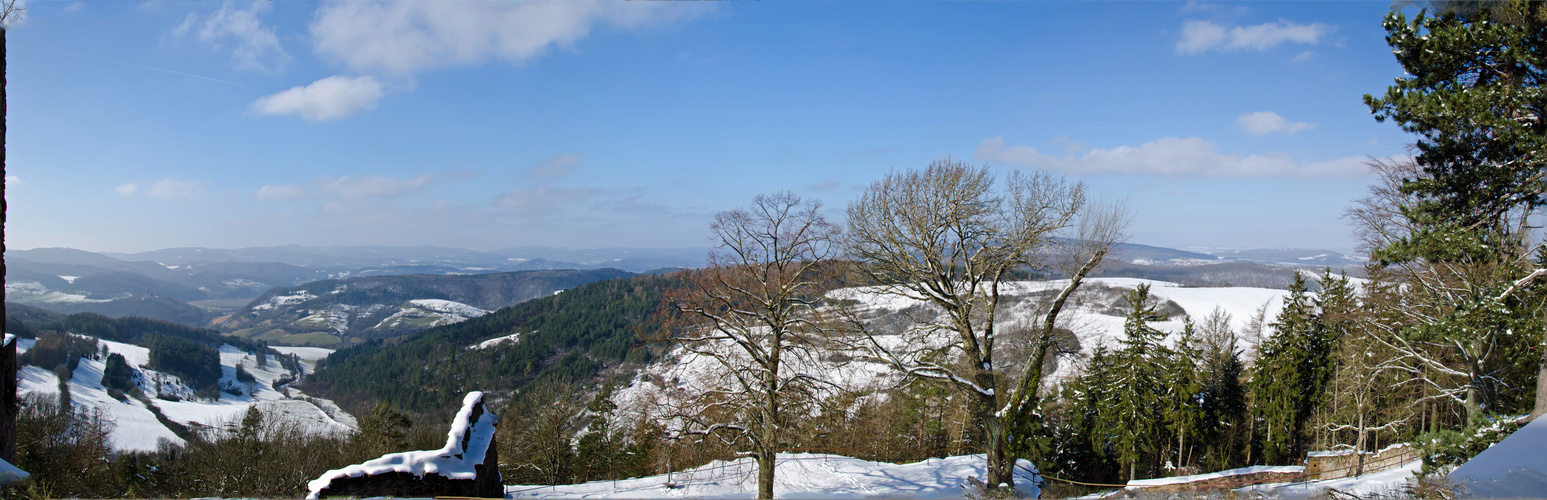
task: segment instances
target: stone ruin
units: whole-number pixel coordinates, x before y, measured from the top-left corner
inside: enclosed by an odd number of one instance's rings
[[[483,393],[474,391],[467,395],[451,426],[446,444],[441,450],[415,451],[388,454],[366,462],[327,472],[310,483],[309,500],[337,496],[360,497],[435,497],[440,496],[494,498],[504,498],[504,488],[498,468],[495,434],[498,417],[488,410],[483,401]]]

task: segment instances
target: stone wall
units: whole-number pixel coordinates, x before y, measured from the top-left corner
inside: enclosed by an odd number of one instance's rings
[[[1421,452],[1415,447],[1404,443],[1385,448],[1376,453],[1362,452],[1356,455],[1352,450],[1336,452],[1315,452],[1308,454],[1305,467],[1306,478],[1312,480],[1335,479],[1354,476],[1356,472],[1367,474],[1387,470],[1421,458]],[[1358,458],[1362,455],[1365,462],[1361,471],[1358,465]]]
[[[481,392],[469,393],[452,426],[446,446],[440,450],[393,453],[367,462],[328,472],[312,482],[309,498],[324,498],[336,496],[365,497],[461,497],[504,498],[504,488],[498,469],[497,445],[494,438],[497,419],[484,405]]]

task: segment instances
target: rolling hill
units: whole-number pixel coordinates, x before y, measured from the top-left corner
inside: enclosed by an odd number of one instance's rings
[[[451,276],[425,275],[374,276],[337,280],[325,280],[270,290],[229,316],[216,319],[221,329],[237,336],[291,345],[347,346],[370,340],[400,336],[427,328],[457,323],[493,311],[590,282],[630,276],[628,272],[612,269],[579,271],[530,271]]]

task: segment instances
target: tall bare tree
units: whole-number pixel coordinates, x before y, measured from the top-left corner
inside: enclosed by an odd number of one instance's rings
[[[880,293],[921,301],[942,311],[921,328],[930,334],[946,332],[953,340],[942,348],[916,342],[888,343],[878,338],[879,332],[856,315],[847,315],[860,340],[861,357],[890,364],[910,377],[936,380],[952,385],[970,398],[975,422],[982,430],[988,466],[984,487],[1012,486],[1015,458],[1007,452],[1014,424],[1034,410],[1043,364],[1054,342],[1054,326],[1066,300],[1123,236],[1129,218],[1120,203],[1092,209],[1085,185],[1042,173],[1011,173],[999,187],[987,167],[977,168],[958,161],[941,160],[924,169],[894,173],[875,183],[849,209],[848,253],[861,277]],[[1002,299],[1000,285],[1025,270],[1060,271],[1070,278],[1035,329],[1030,360],[996,360],[997,311]],[[1013,382],[1005,373],[1020,374]]]
[[[676,335],[675,340],[693,355],[706,356],[721,366],[726,382],[703,393],[710,404],[698,406],[707,410],[687,417],[687,433],[716,436],[738,445],[749,444],[751,449],[741,454],[755,458],[758,465],[758,499],[772,498],[777,450],[788,443],[786,405],[799,401],[824,382],[808,374],[788,369],[792,359],[810,355],[821,329],[813,314],[827,289],[820,270],[839,249],[840,228],[824,219],[819,202],[807,202],[790,192],[756,196],[749,208],[718,213],[710,226],[720,246],[711,252],[709,268],[685,274],[689,286],[672,300],[677,309],[700,324]]]

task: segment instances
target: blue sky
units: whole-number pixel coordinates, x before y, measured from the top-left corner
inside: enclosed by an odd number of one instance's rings
[[[785,190],[823,201],[835,220],[864,187],[893,170],[920,168],[946,155],[1001,171],[1042,168],[1087,182],[1098,196],[1126,200],[1135,213],[1131,242],[1174,247],[1283,247],[1353,249],[1354,241],[1341,213],[1367,190],[1364,160],[1403,154],[1409,139],[1393,125],[1376,123],[1360,100],[1402,75],[1382,37],[1387,2],[792,2],[720,3],[562,2],[130,2],[34,0],[8,35],[9,120],[6,246],[13,248],[64,246],[100,251],[139,251],[177,246],[236,247],[280,245],[421,244],[489,249],[528,245],[659,247],[708,246],[708,221],[715,212],[743,206],[757,194]]]

